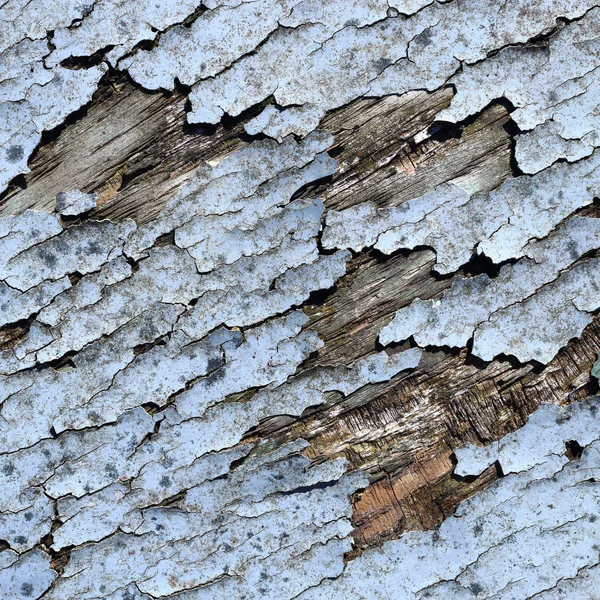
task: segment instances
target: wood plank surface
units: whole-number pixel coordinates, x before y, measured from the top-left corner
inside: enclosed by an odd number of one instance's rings
[[[311,444],[307,454],[318,462],[333,456],[345,456],[352,468],[367,469],[371,486],[354,496],[354,526],[358,551],[410,530],[437,527],[463,499],[493,482],[500,475],[493,466],[473,481],[453,477],[453,450],[466,442],[488,443],[519,427],[542,402],[567,403],[598,391],[588,372],[600,347],[600,321],[598,317],[579,340],[573,341],[544,369],[502,358],[486,363],[449,348],[428,349],[417,371],[399,375],[385,383],[368,386],[347,397],[330,393],[325,405],[308,409],[299,419],[283,416],[269,419],[247,434],[248,439],[271,438],[274,444],[304,436]],[[67,124],[48,134],[30,162],[31,173],[17,179],[0,200],[0,215],[15,214],[29,208],[52,210],[57,192],[75,188],[99,193],[100,201],[91,218],[134,218],[139,224],[151,220],[186,181],[202,161],[216,160],[247,145],[253,138],[244,132],[243,123],[263,107],[214,127],[190,127],[185,120],[186,97],[181,93],[148,94],[120,75],[105,79],[89,106],[70,118]],[[397,206],[448,181],[459,182],[471,192],[492,190],[511,174],[511,146],[508,108],[496,103],[458,127],[433,125],[434,114],[448,106],[454,92],[449,87],[434,93],[419,92],[380,99],[362,99],[329,114],[321,126],[335,137],[330,153],[340,162],[336,175],[300,190],[298,197],[322,197],[327,208],[341,209],[369,200],[380,206]],[[306,371],[319,366],[346,364],[379,348],[376,336],[397,310],[418,298],[436,298],[449,287],[451,278],[432,273],[436,255],[428,248],[385,256],[373,249],[353,255],[345,277],[334,288],[311,296],[303,308],[310,319],[308,326],[317,332],[326,345],[301,368]],[[497,268],[483,259],[465,266],[463,273],[496,272]],[[396,352],[409,346],[410,342],[392,349]]]

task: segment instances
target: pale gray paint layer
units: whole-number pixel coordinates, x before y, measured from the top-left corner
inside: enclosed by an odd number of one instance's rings
[[[29,325],[23,336],[2,354],[0,396],[0,504],[0,537],[12,548],[0,553],[9,563],[13,550],[24,554],[0,572],[11,585],[23,585],[21,574],[46,598],[150,598],[201,588],[216,597],[230,598],[265,589],[286,597],[343,570],[343,555],[351,548],[350,494],[368,483],[362,474],[345,475],[343,460],[330,461],[314,468],[302,454],[303,440],[276,450],[240,443],[245,433],[264,419],[280,415],[300,415],[307,407],[321,404],[332,391],[347,396],[369,384],[385,381],[420,364],[420,349],[391,354],[375,353],[346,366],[314,369],[296,377],[297,368],[323,344],[314,331],[303,330],[308,319],[297,307],[315,290],[331,287],[344,273],[349,251],[322,254],[317,243],[324,207],[319,200],[290,201],[296,189],[333,171],[336,162],[323,152],[331,138],[316,132],[301,141],[258,142],[214,165],[206,165],[150,226],[138,229],[134,223],[84,220],[71,225],[56,215],[31,212],[0,220],[0,278]],[[57,575],[37,548],[52,531],[52,551],[74,546],[65,571],[50,588]],[[77,214],[96,199],[74,191],[58,203]],[[171,242],[154,245],[157,236],[172,232]]]
[[[599,85],[600,45],[598,34],[600,23],[600,8],[592,8],[582,19],[564,26],[548,42],[533,46],[507,48],[488,60],[466,68],[450,80],[458,89],[450,107],[439,114],[438,119],[456,122],[482,109],[493,100],[503,97],[511,101],[516,108],[511,117],[525,134],[517,138],[516,159],[524,172],[535,173],[545,168],[561,157],[573,161],[589,155],[600,144],[599,115],[600,89]]]

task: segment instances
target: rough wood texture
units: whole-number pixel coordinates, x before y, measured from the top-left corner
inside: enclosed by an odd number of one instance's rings
[[[45,135],[47,142],[42,144],[30,162],[31,173],[19,178],[24,189],[12,186],[1,201],[1,214],[16,214],[27,208],[52,211],[57,192],[72,189],[99,193],[98,208],[94,213],[96,217],[115,219],[130,217],[141,223],[151,220],[186,181],[200,162],[219,158],[246,145],[241,139],[243,128],[240,124],[202,128],[187,125],[185,109],[186,97],[177,92],[152,94],[144,91],[121,75],[105,79],[90,104],[68,119],[68,123]]]

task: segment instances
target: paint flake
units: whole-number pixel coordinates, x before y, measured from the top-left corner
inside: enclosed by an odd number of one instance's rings
[[[56,200],[56,212],[65,216],[72,216],[79,215],[88,211],[96,206],[97,194],[87,194],[83,193],[79,190],[72,190],[68,192],[58,192]]]

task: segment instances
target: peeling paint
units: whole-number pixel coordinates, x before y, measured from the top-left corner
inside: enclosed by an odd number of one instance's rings
[[[302,599],[332,599],[449,598],[465,600],[472,598],[591,598],[598,586],[600,551],[597,528],[600,487],[598,481],[600,450],[595,416],[600,405],[597,397],[563,408],[544,404],[523,428],[500,441],[500,450],[480,449],[480,457],[474,449],[457,450],[460,473],[476,472],[496,455],[506,476],[460,505],[455,515],[446,519],[438,531],[410,532],[398,540],[383,543],[381,548],[369,550],[347,564],[341,576],[325,581],[300,595]],[[580,459],[570,461],[565,452],[565,440],[577,440],[584,449]]]
[[[471,195],[452,183],[444,184],[427,194],[409,201],[398,207],[377,209],[374,205],[367,203],[339,211],[328,211],[323,240],[324,248],[351,248],[358,251],[371,245],[387,255],[403,247],[411,249],[423,245],[431,246],[437,253],[436,269],[441,273],[451,273],[466,263],[475,252],[486,255],[495,263],[525,256],[527,245],[531,240],[543,238],[578,208],[591,204],[600,191],[600,152],[573,165],[558,164],[533,176],[524,176],[508,179],[498,188],[486,194]]]
[[[42,133],[60,125],[68,115],[77,110],[89,101],[106,69],[104,65],[96,66],[83,70],[71,70],[58,65],[51,69],[45,68],[44,59],[50,52],[46,40],[32,40],[25,38],[0,53],[0,189],[4,190],[8,184],[16,175],[29,172],[27,161],[41,140]],[[0,10],[5,11],[4,5]]]
[[[306,410],[417,368],[427,347],[463,347],[484,360],[507,355],[544,364],[590,323],[599,306],[600,219],[575,214],[600,194],[598,135],[598,9],[588,0],[525,0],[498,4],[487,0],[399,0],[338,3],[328,0],[210,0],[204,3],[106,0],[81,4],[66,0],[8,0],[0,10],[0,192],[22,173],[43,136],[89,102],[104,74],[123,70],[145,90],[190,90],[189,122],[214,123],[262,104],[243,124],[248,135],[264,137],[218,161],[202,164],[156,218],[145,224],[87,219],[98,196],[68,189],[58,194],[54,215],[30,211],[0,220],[0,327],[19,331],[0,351],[0,595],[13,599],[78,600],[368,598],[571,598],[599,588],[597,397],[566,407],[543,405],[522,429],[484,448],[458,447],[456,476],[476,476],[496,462],[505,476],[467,501],[434,532],[412,532],[347,561],[352,545],[352,496],[370,483],[364,472],[349,472],[343,458],[309,461],[304,439],[251,436],[266,419],[302,416]],[[317,128],[326,113],[358,98],[437,90],[450,83],[457,92],[437,120],[459,123],[503,97],[514,104],[515,158],[523,172],[489,192],[473,194],[450,182],[398,206],[360,205],[328,212],[320,198],[305,197],[306,186],[336,173],[337,162],[327,153],[335,139]],[[494,276],[455,274],[450,289],[434,300],[416,300],[400,309],[378,337],[382,346],[411,339],[421,348],[374,350],[346,365],[306,367],[323,345],[301,308],[311,296],[340,282],[354,253],[373,247],[385,255],[424,246],[434,249],[438,274],[452,275],[479,253],[500,267]],[[576,442],[582,456],[566,451]]]
[[[84,57],[92,55],[101,49],[109,48],[107,55],[108,60],[113,66],[125,54],[129,52],[141,41],[154,39],[157,33],[176,23],[182,21],[195,10],[197,4],[192,0],[154,2],[147,0],[137,0],[133,3],[122,0],[90,1],[84,17],[78,27],[58,27],[52,39],[53,51],[45,62],[52,67],[71,57]]]
[[[600,25],[600,9],[593,8],[580,20],[566,25],[550,38],[547,44],[506,48],[495,56],[475,65],[469,66],[450,80],[458,89],[450,107],[438,115],[438,119],[456,122],[482,109],[493,100],[503,97],[512,102],[516,109],[510,116],[524,133],[517,137],[515,156],[521,169],[527,173],[535,173],[547,167],[560,158],[575,161],[590,155],[599,144],[598,113],[600,50],[596,34]]]
[[[317,22],[298,11],[298,18],[281,22],[291,29],[279,28],[253,53],[243,57],[221,74],[196,82],[190,95],[193,109],[189,116],[191,122],[217,122],[223,114],[236,115],[272,95],[280,107],[299,106],[280,113],[279,123],[271,123],[272,112],[266,113],[251,125],[254,131],[263,123],[277,138],[294,131],[308,130],[328,111],[361,96],[378,96],[404,93],[416,89],[435,90],[459,69],[460,61],[471,63],[485,58],[486,54],[505,45],[524,42],[552,26],[557,15],[575,19],[594,5],[590,2],[532,2],[504,4],[498,12],[487,2],[456,1],[447,3],[432,2],[412,17],[400,15],[366,22],[361,10],[349,5],[343,25],[336,20],[334,11],[323,10],[325,16]],[[420,6],[407,7],[392,3],[400,13],[409,14]],[[527,19],[519,18],[526,10]],[[329,2],[318,4],[328,7]]]
[[[336,459],[314,467],[300,452],[307,444],[300,440],[278,450],[241,443],[244,434],[264,419],[285,414],[298,415],[334,391],[346,395],[417,366],[423,352],[375,353],[345,367],[321,368],[296,376],[297,367],[323,345],[315,332],[302,330],[308,319],[297,309],[312,291],[332,286],[344,273],[350,253],[321,254],[317,242],[324,207],[319,200],[289,200],[298,187],[335,169],[335,162],[322,152],[331,139],[317,132],[300,141],[258,142],[214,165],[201,167],[196,177],[149,226],[138,228],[133,222],[85,221],[68,226],[58,216],[31,212],[1,220],[3,253],[0,274],[8,290],[21,300],[22,318],[32,319],[24,336],[2,353],[0,495],[5,512],[0,515],[0,536],[16,551],[25,552],[16,564],[28,572],[27,556],[50,536],[53,553],[74,546],[63,574],[39,570],[44,598],[118,598],[121,591],[144,599],[202,587],[222,598],[238,597],[250,590],[298,590],[342,571],[344,553],[351,549],[350,494],[368,484],[363,474],[345,474],[344,462]],[[96,200],[75,191],[63,203],[78,213]],[[132,552],[139,556],[127,569],[103,567]],[[89,564],[91,551],[97,572],[82,572],[77,564]],[[173,231],[171,242],[153,245],[158,236]],[[171,576],[180,562],[198,566]],[[50,294],[39,292],[54,283],[61,285]],[[30,307],[25,300],[33,293],[37,303]]]
[[[142,512],[142,519],[134,534],[119,533],[93,545],[84,545],[73,551],[64,575],[46,594],[51,599],[94,598],[112,594],[134,582],[140,591],[156,598],[190,589],[183,597],[196,598],[197,594],[217,598],[241,597],[250,593],[255,597],[290,597],[325,577],[338,575],[343,570],[343,553],[350,548],[350,507],[348,495],[358,487],[366,484],[364,477],[344,474],[343,460],[311,468],[307,459],[296,453],[306,445],[300,441],[277,451],[249,458],[224,477],[213,477],[187,490],[179,506],[151,508]],[[112,570],[109,565],[126,560],[128,569]]]
[[[389,325],[382,329],[379,340],[385,345],[412,337],[421,346],[444,346],[463,347],[474,337],[473,353],[488,361],[500,353],[513,355],[523,361],[536,360],[546,364],[572,337],[577,337],[591,321],[591,313],[597,308],[595,271],[598,267],[598,259],[589,259],[571,266],[586,253],[597,247],[600,233],[600,220],[574,216],[547,238],[539,241],[533,240],[524,247],[525,257],[513,264],[504,265],[494,279],[484,274],[473,277],[456,276],[452,281],[452,287],[438,300],[416,300],[398,311]]]

